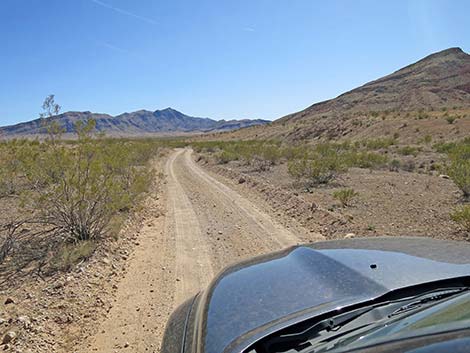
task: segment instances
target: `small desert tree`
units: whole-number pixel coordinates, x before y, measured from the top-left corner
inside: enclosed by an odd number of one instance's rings
[[[57,121],[52,120],[53,117],[58,115],[61,109],[61,106],[55,102],[55,95],[52,94],[46,97],[42,105],[43,112],[39,116],[41,120],[41,124],[47,133],[49,140],[53,145],[59,138],[64,131],[63,127],[60,126]]]

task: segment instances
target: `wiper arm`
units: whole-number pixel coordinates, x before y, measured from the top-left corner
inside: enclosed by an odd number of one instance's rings
[[[421,295],[418,300],[410,302],[394,311],[388,315],[389,318],[406,312],[414,310],[420,307],[424,304],[435,301],[441,300],[445,298],[467,290],[469,288],[464,287],[460,288],[443,290],[439,290],[438,292],[428,293],[430,294]]]
[[[374,306],[368,306],[349,312],[332,317],[318,322],[302,331],[289,334],[284,334],[270,339],[267,345],[267,351],[270,351],[268,347],[275,346],[278,348],[283,346],[290,347],[299,345],[315,337],[319,333],[325,330],[329,331],[333,331],[363,315],[374,308]]]
[[[336,339],[351,332],[391,318],[400,314],[417,309],[427,303],[444,299],[462,292],[468,290],[468,287],[461,287],[457,288],[449,288],[436,290],[413,297],[402,298],[395,300],[373,304],[319,321],[304,329],[293,333],[285,333],[271,338],[263,343],[264,350],[261,352],[277,352],[287,350],[294,347],[302,349],[309,347]],[[406,305],[398,306],[405,301]]]

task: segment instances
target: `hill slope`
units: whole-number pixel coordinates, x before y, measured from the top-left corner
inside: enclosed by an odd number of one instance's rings
[[[266,124],[268,121],[258,119],[254,120],[245,119],[243,120],[217,121],[212,119],[206,118],[191,117],[171,108],[161,110],[157,110],[153,112],[144,110],[114,116],[89,112],[67,112],[48,119],[46,120],[56,122],[68,133],[74,133],[74,124],[78,121],[86,121],[93,118],[96,122],[96,130],[107,134],[123,136],[132,135],[155,134],[188,133],[228,131],[250,126]],[[39,119],[30,121],[0,128],[0,134],[7,137],[33,135],[45,133],[44,122]]]
[[[454,114],[459,117],[470,116],[470,56],[458,48],[451,48],[431,55],[419,61],[382,78],[373,81],[330,100],[315,104],[301,111],[279,119],[269,126],[250,129],[233,135],[239,138],[274,137],[285,137],[291,140],[323,138],[358,137],[382,135],[415,119],[423,120],[417,125],[424,125],[424,131],[433,134],[433,125],[428,120],[442,118],[444,114]],[[446,126],[445,119],[441,119],[441,124],[437,124],[436,129],[443,127],[442,134],[449,134],[452,126]],[[466,129],[468,124],[462,119],[459,123]],[[411,123],[416,130],[420,128]]]

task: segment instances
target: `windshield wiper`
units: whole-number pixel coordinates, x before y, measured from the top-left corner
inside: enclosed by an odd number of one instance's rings
[[[414,312],[414,311],[424,307],[428,308],[428,307],[446,299],[460,294],[468,290],[468,287],[463,287],[459,288],[442,289],[419,295],[413,298],[408,298],[407,303],[384,317],[376,321],[371,321],[363,320],[363,317],[358,318],[358,323],[354,322],[349,325],[345,325],[344,330],[338,334],[330,336],[327,339],[313,340],[308,341],[313,345],[307,348],[309,349],[300,350],[299,353],[323,352],[326,348],[329,350],[337,346],[346,339],[368,332],[376,327],[381,327],[402,314]],[[386,307],[395,307],[395,304],[403,302],[403,300],[399,300],[391,303]],[[415,301],[414,298],[420,298]]]
[[[372,325],[379,325],[402,314],[411,312],[420,308],[429,303],[436,302],[463,292],[469,289],[466,287],[460,287],[456,288],[447,288],[419,294],[415,296],[398,299],[369,305],[319,321],[310,326],[291,333],[285,333],[272,337],[263,343],[263,350],[260,352],[282,352],[291,349],[295,349],[301,352],[313,352],[313,346],[319,348],[325,344],[328,344],[341,337]]]
[[[356,310],[335,316],[318,322],[302,331],[288,334],[284,334],[274,337],[267,342],[266,349],[267,352],[275,351],[284,349],[284,347],[289,348],[296,347],[313,338],[319,333],[323,331],[333,331],[363,315],[374,308],[373,306],[368,306]],[[274,345],[277,350],[270,350]]]
[[[404,305],[387,316],[392,317],[407,312],[414,310],[423,306],[423,304],[443,299],[461,292],[468,289],[465,287],[460,288],[443,290],[419,296],[419,300],[412,301]]]

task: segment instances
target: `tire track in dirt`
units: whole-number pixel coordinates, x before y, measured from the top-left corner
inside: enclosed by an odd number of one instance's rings
[[[184,153],[184,150],[180,150],[168,158],[166,166],[166,172],[168,176],[168,193],[171,199],[169,206],[169,215],[174,223],[174,229],[176,240],[176,282],[175,301],[176,305],[182,302],[205,287],[213,277],[212,265],[210,260],[211,256],[209,252],[205,237],[203,237],[197,216],[189,199],[182,187],[176,174],[174,168],[175,161]]]
[[[250,219],[267,233],[272,235],[271,239],[282,247],[287,247],[299,243],[299,239],[289,231],[279,224],[274,222],[269,216],[254,206],[254,204],[224,184],[220,182],[202,170],[191,158],[192,150],[186,150],[185,155],[185,162],[189,169],[209,185],[211,185],[219,191],[225,197],[233,201],[234,204]]]
[[[127,272],[118,286],[114,305],[88,344],[84,344],[80,352],[159,352],[164,327],[172,310],[182,302],[208,285],[215,272],[236,261],[298,244],[299,238],[274,220],[254,203],[206,172],[192,160],[192,149],[179,149],[170,154],[165,164],[156,165],[157,169],[166,171],[166,187],[163,195],[153,195],[144,211],[146,220],[135,249],[128,261]]]
[[[174,162],[174,170],[193,207],[194,211],[197,215],[200,227],[203,231],[203,235],[211,250],[211,260],[215,271],[219,271],[229,264],[243,259],[295,245],[300,242],[297,236],[274,220],[266,213],[242,195],[212,176],[193,161],[192,156],[192,150],[187,149],[177,155]]]

